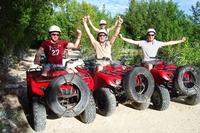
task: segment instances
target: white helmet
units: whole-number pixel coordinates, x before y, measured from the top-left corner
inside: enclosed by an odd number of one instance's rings
[[[99,25],[103,25],[102,24],[106,25],[107,24],[105,20],[100,20],[100,21]]]
[[[107,37],[107,31],[104,29],[100,29],[98,33],[99,36],[100,33],[104,33]]]
[[[147,31],[147,35],[149,32],[153,32],[155,35],[156,33],[155,29],[151,28],[150,27]]]
[[[50,25],[49,32],[61,32],[60,28],[58,26],[54,25],[52,25],[51,27]]]

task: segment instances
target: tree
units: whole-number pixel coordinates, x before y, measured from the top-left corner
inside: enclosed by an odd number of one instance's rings
[[[70,41],[74,40],[75,34],[77,28],[81,29],[84,33],[84,30],[82,26],[82,17],[86,15],[90,15],[96,25],[102,17],[108,21],[108,24],[112,22],[112,18],[109,13],[104,12],[106,11],[101,11],[96,7],[83,1],[82,3],[79,3],[75,0],[51,0],[41,1],[43,0],[30,1],[22,0],[18,1],[6,0],[8,1],[3,0],[0,4],[0,48],[0,64],[4,63],[4,65],[11,65],[15,64],[13,57],[22,57],[31,44],[35,45],[41,42],[40,40],[48,39],[48,33],[47,31],[49,26],[55,24],[61,27],[62,32],[61,37],[66,40]],[[81,43],[82,47],[88,55],[93,51],[92,47],[90,46],[88,38],[84,34]]]
[[[191,8],[193,14],[192,18],[193,20],[196,24],[200,24],[200,3],[198,0],[195,6],[193,5]]]
[[[0,4],[0,17],[1,15],[0,22],[0,63],[6,65],[13,65],[16,63],[12,61],[8,61],[15,57],[22,57],[28,48],[29,49],[30,45],[33,41],[34,40],[42,40],[48,37],[47,28],[52,24],[54,17],[53,18],[54,11],[55,13],[54,8],[58,3],[62,3],[62,0],[48,0],[44,1],[40,0],[32,1],[22,0],[18,1],[6,0],[2,0]],[[3,62],[7,62],[6,64]]]
[[[169,61],[171,61],[178,64],[182,64],[191,63],[198,64],[200,61],[197,57],[198,55],[197,50],[195,52],[194,45],[196,49],[196,45],[195,40],[200,38],[198,33],[194,33],[198,30],[194,30],[196,26],[195,27],[194,22],[191,21],[187,15],[185,15],[183,11],[179,10],[177,4],[172,1],[173,0],[168,1],[162,0],[148,0],[150,1],[142,0],[140,1],[132,0],[130,2],[129,8],[124,16],[124,23],[126,31],[127,36],[129,36],[133,39],[136,40],[145,39],[146,34],[146,30],[151,27],[156,29],[157,33],[156,38],[157,40],[166,41],[180,39],[184,36],[188,37],[188,41],[187,43],[174,46],[165,47],[160,50],[159,49],[159,54],[164,58]],[[197,12],[198,8],[196,6],[195,11],[195,19],[198,13]],[[194,53],[189,55],[189,51],[194,51]],[[176,60],[177,58],[174,57],[180,57]],[[195,59],[193,60],[190,59]]]
[[[3,63],[7,62],[11,64],[6,64],[4,65],[9,65],[14,64],[14,62],[6,61],[4,60],[8,60],[10,59],[14,56],[18,56],[18,57],[22,56],[27,47],[30,45],[31,41],[34,37],[35,36],[39,38],[41,33],[45,29],[45,25],[41,23],[46,21],[46,16],[48,20],[48,15],[50,14],[52,10],[50,6],[49,5],[50,1],[44,1],[40,0],[34,1],[30,1],[22,0],[18,1],[6,0],[7,1],[3,0],[0,4],[1,9],[0,12],[0,17],[1,15],[0,22],[0,59],[2,60],[4,59]]]

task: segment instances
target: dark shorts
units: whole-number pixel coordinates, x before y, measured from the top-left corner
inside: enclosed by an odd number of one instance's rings
[[[44,69],[48,69],[60,67],[62,68],[64,66],[61,64],[44,64],[43,67]]]

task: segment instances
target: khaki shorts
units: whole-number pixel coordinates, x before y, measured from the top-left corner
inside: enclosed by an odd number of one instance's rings
[[[97,71],[99,71],[103,70],[103,67],[111,64],[111,61],[103,60],[96,60]]]

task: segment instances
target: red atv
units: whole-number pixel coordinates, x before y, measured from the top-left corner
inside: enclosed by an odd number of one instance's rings
[[[108,116],[110,115],[115,111],[117,104],[118,101],[122,103],[129,103],[134,106],[138,109],[143,109],[147,108],[150,102],[150,97],[151,97],[154,90],[154,81],[153,77],[150,72],[146,68],[142,67],[133,67],[127,66],[122,64],[115,65],[117,64],[115,64],[109,65],[105,67],[104,67],[103,71],[95,72],[97,73],[93,74],[95,86],[94,87],[94,95],[99,113],[104,116]],[[94,63],[89,62],[91,61],[86,61],[85,63],[88,68],[92,73],[94,68]]]
[[[199,73],[197,68],[190,65],[188,65],[177,67],[176,65],[172,64],[168,64],[166,63],[162,60],[157,59],[154,64],[152,69],[150,71],[154,78],[155,82],[155,90],[151,98],[152,104],[153,102],[153,107],[158,110],[166,110],[168,107],[170,102],[170,98],[183,99],[187,104],[192,105],[198,104],[200,101],[200,87],[199,89],[200,83],[200,78]]]
[[[34,68],[28,70],[26,74],[27,78],[28,96],[30,102],[31,114],[31,119],[33,124],[32,128],[36,131],[41,131],[45,129],[46,123],[47,112],[49,109],[59,117],[65,116],[63,117],[69,117],[80,116],[80,120],[85,123],[90,123],[95,120],[96,114],[96,107],[94,99],[91,91],[94,85],[92,77],[88,74],[86,70],[84,72],[76,73],[67,73],[66,69],[60,68],[54,68],[50,70],[48,78],[41,77],[41,68]]]

